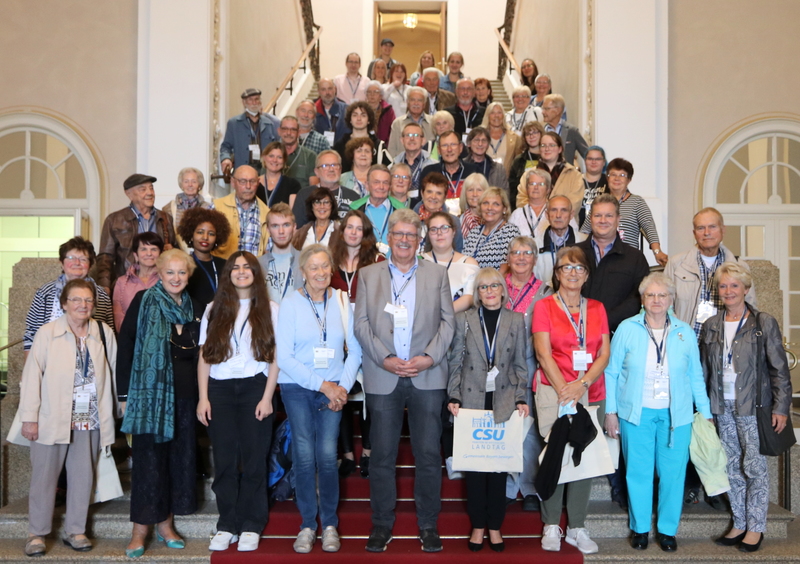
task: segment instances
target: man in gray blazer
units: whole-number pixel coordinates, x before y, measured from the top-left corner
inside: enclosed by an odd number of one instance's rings
[[[390,541],[395,518],[396,492],[395,469],[404,411],[407,407],[412,446],[415,456],[415,498],[422,551],[439,552],[443,547],[436,528],[441,505],[441,465],[440,440],[442,428],[441,414],[445,400],[448,375],[447,353],[454,334],[454,312],[447,272],[443,266],[417,259],[416,252],[421,234],[421,223],[418,215],[409,209],[400,209],[390,215],[388,242],[391,249],[390,260],[366,267],[359,272],[359,286],[354,315],[356,335],[363,348],[364,388],[372,419],[371,438],[370,486],[373,528],[366,546],[368,552],[383,552]]]
[[[550,94],[544,97],[542,108],[545,124],[545,131],[555,131],[562,139],[564,147],[563,150],[565,161],[574,166],[575,150],[585,159],[588,147],[587,143],[577,128],[565,122],[561,123],[561,119],[565,106],[564,97],[559,94]]]

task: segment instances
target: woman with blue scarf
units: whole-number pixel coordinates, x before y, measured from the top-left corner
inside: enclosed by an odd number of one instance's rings
[[[131,303],[120,331],[117,361],[117,393],[125,414],[121,431],[132,434],[132,456],[133,462],[130,519],[134,523],[131,540],[125,551],[126,557],[137,558],[144,554],[146,538],[151,524],[156,524],[156,538],[170,548],[182,549],[186,545],[173,528],[173,514],[184,515],[196,512],[196,473],[195,409],[197,402],[197,366],[202,305],[191,298],[185,287],[195,268],[195,262],[182,250],[172,249],[160,255],[156,265],[162,280],[151,288],[138,293]]]
[[[657,539],[662,550],[669,552],[677,550],[676,535],[682,511],[684,482],[689,453],[694,405],[704,417],[711,419],[710,403],[706,390],[696,337],[692,327],[677,318],[671,310],[676,288],[669,277],[658,272],[645,277],[639,287],[644,311],[620,324],[612,340],[610,361],[605,371],[606,385],[606,404],[605,429],[611,438],[620,438],[627,469],[626,478],[629,496],[630,527],[632,531],[631,545],[635,550],[647,549],[652,516],[654,467],[658,476]]]

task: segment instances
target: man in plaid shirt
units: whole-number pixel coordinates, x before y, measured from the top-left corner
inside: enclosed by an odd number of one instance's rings
[[[331,145],[327,141],[324,136],[315,130],[314,126],[316,114],[316,109],[313,102],[309,100],[305,100],[299,104],[296,110],[296,114],[299,127],[300,141],[299,145],[310,150],[317,155],[323,151],[331,149]]]
[[[256,197],[258,182],[258,174],[255,169],[247,165],[242,165],[235,170],[232,179],[232,184],[234,192],[222,198],[215,199],[212,204],[212,209],[216,209],[225,215],[231,226],[231,234],[227,242],[213,251],[214,255],[226,259],[237,250],[250,252],[258,257],[264,253],[268,239],[266,217],[269,210],[268,206]]]

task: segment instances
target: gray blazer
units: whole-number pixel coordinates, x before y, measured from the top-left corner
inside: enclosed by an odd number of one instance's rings
[[[458,400],[463,408],[472,409],[483,409],[485,404],[485,384],[489,367],[485,350],[478,309],[474,307],[456,316],[456,333],[449,356],[449,369],[448,398]],[[524,315],[503,309],[500,316],[495,357],[495,366],[500,370],[495,381],[496,387],[493,397],[493,414],[496,422],[506,422],[513,413],[518,402],[527,403],[527,392],[526,335]]]
[[[585,159],[588,147],[587,143],[577,128],[567,123],[563,123],[561,129],[561,136],[564,146],[563,150],[565,161],[570,164],[574,165],[575,150]]]
[[[410,355],[415,356],[426,354],[433,359],[433,365],[411,380],[417,389],[428,390],[446,389],[448,375],[446,355],[454,334],[454,311],[446,267],[420,259],[415,277],[416,295]],[[387,303],[391,303],[391,277],[389,271],[389,261],[382,261],[359,270],[359,281],[354,316],[354,331],[362,347],[362,362],[364,377],[363,388],[368,393],[386,395],[395,390],[399,376],[384,370],[383,361],[390,355],[395,354],[392,316],[383,310]]]

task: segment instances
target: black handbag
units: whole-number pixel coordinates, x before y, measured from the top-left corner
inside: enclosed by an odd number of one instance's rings
[[[762,405],[762,378],[768,375],[767,359],[764,352],[766,344],[763,338],[763,333],[759,320],[759,314],[757,314],[755,332],[757,343],[758,356],[756,385],[757,387],[756,412],[759,438],[760,454],[767,456],[778,456],[797,443],[790,415],[785,428],[778,434],[772,426],[772,405]]]

